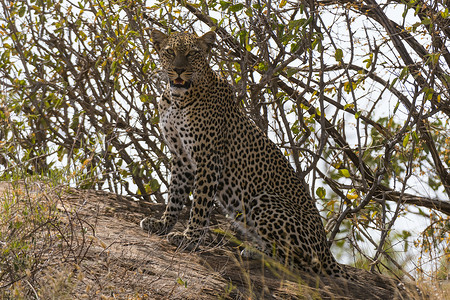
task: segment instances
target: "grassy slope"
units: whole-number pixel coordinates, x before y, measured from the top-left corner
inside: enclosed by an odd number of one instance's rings
[[[408,298],[421,299],[414,287],[408,291],[391,286],[390,279],[361,271],[358,275],[361,279],[360,285],[323,278],[319,281],[305,274],[289,275],[268,261],[262,262],[257,260],[245,261],[238,254],[237,249],[212,233],[208,238],[210,243],[197,252],[193,253],[178,251],[162,238],[148,235],[139,228],[138,222],[144,215],[161,214],[163,207],[156,204],[137,202],[129,198],[109,193],[50,186],[41,182],[23,182],[15,184],[0,182],[0,196],[2,203],[0,210],[0,240],[2,252],[0,264],[0,298],[31,299],[211,299],[219,298],[246,299],[296,299],[302,297],[344,299],[348,297],[369,299]],[[433,298],[442,299],[449,298],[449,294],[437,289],[432,289],[428,286],[425,290]],[[218,215],[212,224],[216,228],[227,228],[227,222]],[[188,218],[186,212],[181,220]]]

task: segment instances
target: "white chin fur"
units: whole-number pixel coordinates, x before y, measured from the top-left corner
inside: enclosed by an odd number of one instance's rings
[[[170,87],[171,89],[171,93],[174,94],[182,95],[186,92],[187,92],[188,89],[183,87],[170,86],[172,87]]]

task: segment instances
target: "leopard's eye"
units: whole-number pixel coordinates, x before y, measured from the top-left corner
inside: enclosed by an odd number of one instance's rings
[[[175,54],[173,49],[169,48],[167,49],[166,50],[166,54],[171,55],[169,56],[174,56]]]
[[[199,53],[199,50],[190,50],[186,56],[188,57],[196,55]]]

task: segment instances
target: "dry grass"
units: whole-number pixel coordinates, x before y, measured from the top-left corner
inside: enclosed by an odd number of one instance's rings
[[[0,210],[0,241],[2,245],[2,255],[0,261],[0,292],[1,298],[27,299],[70,299],[76,277],[73,266],[79,264],[84,258],[91,244],[86,237],[92,229],[85,225],[81,219],[67,211],[58,209],[61,204],[61,194],[64,190],[60,187],[56,189],[43,182],[21,181],[13,184],[2,182],[0,188],[1,205]],[[61,222],[63,218],[69,222]]]

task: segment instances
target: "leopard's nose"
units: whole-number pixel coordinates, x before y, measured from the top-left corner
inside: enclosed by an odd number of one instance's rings
[[[181,75],[185,70],[186,69],[180,68],[174,68],[174,71],[179,75]]]

